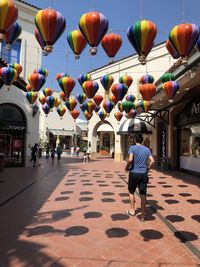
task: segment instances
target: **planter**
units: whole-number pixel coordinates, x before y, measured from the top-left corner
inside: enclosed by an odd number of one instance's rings
[[[109,152],[106,150],[100,150],[100,154],[103,155],[109,155]]]

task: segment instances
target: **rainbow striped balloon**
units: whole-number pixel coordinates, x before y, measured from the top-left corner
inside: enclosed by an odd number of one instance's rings
[[[99,111],[98,114],[99,117],[102,122],[107,116],[107,113],[104,111]]]
[[[66,108],[64,107],[59,107],[55,110],[57,110],[57,112],[61,118],[62,118],[66,111]]]
[[[114,81],[114,78],[110,75],[105,75],[101,77],[100,80],[100,81],[106,92],[107,93],[108,93],[110,88]]]
[[[75,55],[75,59],[81,58],[80,57],[80,55],[85,48],[87,44],[87,42],[85,38],[81,32],[80,30],[73,30],[72,32],[71,30],[67,36],[67,40],[70,47]]]
[[[127,85],[128,89],[129,88],[133,81],[132,77],[127,75],[124,75],[119,78],[119,83],[125,83],[123,84]]]
[[[17,40],[20,35],[22,31],[22,27],[16,22],[11,25],[11,26],[5,34],[6,42],[6,48],[7,50],[11,50],[11,45]]]
[[[31,105],[36,101],[38,97],[38,93],[37,92],[33,92],[31,91],[26,93],[26,97],[28,101]]]

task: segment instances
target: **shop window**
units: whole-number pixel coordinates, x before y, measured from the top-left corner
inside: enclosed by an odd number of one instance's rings
[[[7,50],[6,48],[6,44],[4,41],[1,45],[1,58],[5,60],[8,64],[16,63],[20,63],[20,56],[21,44],[21,40],[18,39],[14,44],[12,44],[11,50]]]
[[[103,137],[102,143],[103,147],[107,147],[109,150],[110,146],[110,138],[109,134],[104,134]]]
[[[180,131],[180,142],[181,140],[180,149],[180,153],[182,156],[195,157],[199,157],[200,159],[200,124],[194,124],[194,125],[182,127]]]

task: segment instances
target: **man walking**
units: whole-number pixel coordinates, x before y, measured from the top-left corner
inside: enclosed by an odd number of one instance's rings
[[[128,152],[129,155],[127,164],[125,168],[126,171],[129,171],[128,189],[129,193],[130,203],[131,208],[126,212],[131,216],[135,216],[135,196],[134,194],[137,187],[138,187],[141,199],[141,220],[144,221],[145,219],[146,200],[146,196],[148,180],[148,172],[154,162],[154,159],[151,153],[150,149],[142,145],[143,139],[142,134],[135,134],[134,137],[135,145],[131,145]]]

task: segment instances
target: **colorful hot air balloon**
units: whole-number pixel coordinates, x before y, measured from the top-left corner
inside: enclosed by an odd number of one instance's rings
[[[22,71],[22,69],[23,69],[21,65],[17,63],[13,63],[9,65],[9,67],[14,68],[17,72],[18,76]]]
[[[139,56],[138,58],[142,65],[146,63],[146,58],[153,46],[153,42],[156,36],[157,32],[157,28],[155,24],[149,20],[139,20],[132,26],[128,28],[127,32],[127,36],[130,42],[135,49]]]
[[[175,59],[178,59],[180,56],[178,52],[174,46],[168,38],[166,41],[166,47],[171,56]]]
[[[80,57],[80,55],[85,48],[87,44],[87,42],[85,38],[81,32],[80,30],[72,30],[74,31],[70,31],[70,32],[67,36],[67,40],[70,47],[75,55],[75,59],[79,59]]]
[[[82,86],[82,84],[86,81],[90,81],[91,79],[91,78],[90,74],[80,74],[78,77],[78,81],[81,86]]]
[[[93,113],[91,114],[90,115],[86,109],[83,113],[83,114],[88,121],[90,120],[93,115]]]
[[[87,97],[89,98],[93,98],[97,91],[98,91],[99,87],[98,83],[94,81],[85,81],[82,85],[83,90]]]
[[[33,92],[31,91],[26,93],[26,97],[28,101],[31,105],[36,101],[38,97],[38,93],[37,92]]]
[[[42,74],[36,73],[32,73],[28,76],[28,80],[32,88],[32,91],[39,91],[42,87],[44,84],[46,80],[46,79]]]
[[[40,103],[43,105],[46,103],[46,97],[43,95],[42,94],[39,98]]]
[[[124,83],[119,83],[117,84],[112,85],[111,90],[111,91],[113,94],[114,95],[118,98],[118,101],[121,101],[124,97],[126,94],[128,90],[127,84],[126,86]]]
[[[116,95],[111,94],[109,97],[110,102],[111,101],[116,105],[118,101],[118,97],[114,96]]]
[[[69,97],[74,87],[76,82],[75,81],[72,77],[69,76],[65,77],[67,76],[60,78],[58,82],[60,87],[66,95],[68,97]]]
[[[56,98],[54,106],[57,108],[60,106],[61,102],[62,101],[58,98]]]
[[[42,74],[46,79],[48,77],[48,73],[47,69],[41,67],[39,68],[34,70],[33,72],[36,73]]]
[[[86,104],[86,109],[90,115],[94,110],[96,105],[92,100],[88,100],[88,102]]]
[[[65,93],[62,91],[60,93],[59,91],[60,98],[64,101],[62,102],[66,102],[67,98]]]
[[[77,104],[77,103],[76,99],[72,98],[69,98],[65,103],[66,107],[70,110],[68,111],[73,111],[75,108]]]
[[[174,81],[170,81],[163,83],[162,88],[167,96],[169,97],[169,102],[172,102],[173,101],[173,97],[175,96],[177,92],[180,87],[178,82]]]
[[[46,97],[46,102],[48,105],[51,110],[55,105],[56,101],[56,97],[51,95]]]
[[[151,101],[149,101],[141,100],[141,101],[139,105],[144,111],[146,113],[150,110],[151,106]]]
[[[99,117],[102,122],[107,116],[107,113],[104,111],[99,111],[98,114]]]
[[[16,22],[11,25],[11,26],[5,34],[6,44],[6,48],[7,50],[11,50],[11,45],[17,40],[20,35],[22,31],[22,29],[20,25]]]
[[[62,73],[58,73],[56,76],[56,80],[58,81],[62,78],[64,77],[68,77],[69,75],[67,73],[61,72]]]
[[[125,83],[123,84],[127,85],[128,89],[129,88],[133,81],[132,77],[127,75],[124,75],[119,78],[119,83]]]
[[[76,97],[79,103],[82,104],[83,104],[86,99],[86,95],[83,93],[79,94],[76,96]]]
[[[134,119],[136,117],[137,111],[134,109],[130,110],[131,111],[127,114],[127,118],[132,119]]]
[[[172,29],[170,33],[169,38],[171,42],[177,51],[178,53],[182,58],[182,63],[187,63],[187,60],[188,56],[192,49],[195,45],[199,37],[199,28],[197,25],[188,23],[186,24],[181,24],[176,26]]]
[[[80,109],[84,112],[86,109],[86,105],[88,104],[84,103],[80,105]]]
[[[6,86],[7,84],[7,88],[9,91],[11,84],[12,86],[12,83],[16,80],[18,75],[16,70],[14,68],[8,67],[4,67],[0,68],[0,77],[3,81]]]
[[[42,90],[44,95],[47,97],[47,96],[51,96],[53,93],[53,89],[49,88],[45,88]]]
[[[117,112],[114,113],[114,115],[118,122],[122,119],[123,115],[122,112],[117,111]]]
[[[29,84],[27,84],[26,87],[26,91],[28,92],[32,90],[32,86]]]
[[[70,112],[70,113],[74,120],[76,120],[80,114],[80,112],[78,110],[74,109],[74,110]]]
[[[155,96],[156,92],[156,86],[153,84],[141,84],[139,87],[139,91],[142,96],[143,100],[150,101],[151,101],[152,97]]]
[[[90,51],[91,55],[96,55],[97,51],[97,47],[101,41],[103,37],[106,33],[108,29],[108,21],[106,17],[101,13],[97,12],[89,12],[82,15],[79,21],[79,27],[81,31],[88,43],[91,47]]]
[[[39,29],[35,29],[34,32],[35,37],[39,44],[42,49],[42,54],[45,56],[49,55],[48,54],[48,52],[44,50],[45,45],[46,45],[39,31],[37,30]]]
[[[100,80],[100,81],[106,92],[107,93],[109,93],[109,90],[114,81],[114,78],[110,75],[105,75],[101,77]]]
[[[154,81],[154,77],[151,75],[147,74],[145,75],[144,75],[140,78],[139,83],[142,84],[153,83]]]
[[[42,107],[43,110],[46,115],[46,117],[47,117],[50,111],[50,109],[48,105],[48,104],[45,103]]]
[[[103,96],[99,95],[95,95],[93,98],[94,101],[97,106],[99,106],[101,103],[103,99]]]
[[[112,110],[114,107],[114,103],[109,100],[107,100],[103,102],[103,108],[105,109],[106,113],[108,113],[109,114]]]
[[[15,5],[14,6],[13,0],[1,0],[0,3],[0,42],[4,39],[5,35],[5,33],[11,26],[16,20],[18,16],[18,10]]]
[[[56,109],[58,114],[59,114],[60,118],[62,119],[62,118],[66,111],[66,108],[64,107],[59,107]]]
[[[109,63],[113,62],[113,59],[119,50],[122,44],[122,39],[120,35],[119,34],[109,33],[104,36],[101,42],[101,44],[108,57],[110,58]]]
[[[127,95],[125,99],[127,100],[125,101],[131,101],[133,103],[136,99],[136,97],[134,95],[130,94],[128,95]]]
[[[122,107],[123,111],[125,111],[127,113],[131,112],[130,111],[133,107],[133,103],[130,101],[123,101],[122,103]]]
[[[101,107],[99,106],[95,106],[94,112],[95,111],[97,113],[98,113]]]
[[[118,104],[118,110],[121,112],[123,112],[122,103],[120,101]]]
[[[35,23],[37,28],[41,35],[43,40],[44,40],[45,44],[44,50],[48,52],[52,52],[53,46],[56,41],[57,41],[64,31],[66,26],[66,22],[64,16],[63,16],[57,11],[51,8],[47,8],[49,9],[45,9],[39,10],[35,17]]]
[[[175,79],[175,77],[173,73],[166,72],[166,73],[162,75],[160,79],[161,79],[162,83],[164,83],[168,81],[174,81]]]

